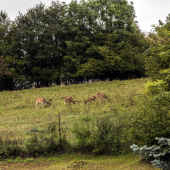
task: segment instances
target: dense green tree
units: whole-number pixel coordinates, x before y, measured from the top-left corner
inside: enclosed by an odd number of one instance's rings
[[[170,71],[170,29],[170,14],[169,14],[166,20],[166,22],[165,24],[160,21],[158,26],[155,26],[155,29],[153,33],[152,31],[148,37],[148,38],[151,42],[151,44],[148,50],[147,55],[147,59],[145,68],[146,70],[147,75],[151,77],[151,81],[152,80],[156,82],[158,80],[163,80],[167,86],[166,87],[167,91],[168,90],[170,89],[170,77],[169,79]]]
[[[19,59],[26,58],[27,62],[23,74],[27,79],[28,81],[32,82],[36,82],[37,87],[43,86],[47,86],[58,79],[60,74],[60,69],[63,63],[61,54],[63,50],[61,46],[63,41],[60,41],[62,38],[60,23],[61,25],[62,11],[64,7],[60,4],[53,2],[49,8],[45,8],[45,5],[41,3],[30,9],[28,11],[25,15],[21,14],[17,17],[16,21],[15,38],[15,43],[16,41],[15,47],[18,51],[17,52]]]
[[[170,15],[168,15],[165,25],[162,21],[159,21],[159,25],[155,27],[155,30],[149,34],[148,39],[151,43],[149,47],[146,52],[146,65],[145,63],[146,72],[150,77],[149,81],[148,81],[146,90],[145,90],[143,102],[138,112],[132,120],[131,125],[131,130],[132,140],[137,144],[142,145],[144,144],[150,146],[156,144],[157,141],[154,139],[157,137],[169,137],[170,133],[169,128],[170,123],[169,110],[170,110],[169,105],[169,101],[170,95],[169,91],[170,87],[170,47]]]
[[[145,62],[144,54],[147,50],[149,44],[144,34],[139,29],[135,20],[135,12],[133,7],[133,3],[129,4],[126,0],[104,0],[82,1],[78,2],[74,0],[68,6],[64,3],[54,2],[48,7],[41,3],[30,9],[24,15],[20,13],[13,22],[10,21],[5,13],[1,11],[1,23],[0,32],[3,36],[1,42],[0,52],[5,58],[6,63],[8,63],[8,68],[13,74],[4,79],[8,84],[23,84],[36,82],[36,87],[48,86],[54,82],[58,84],[62,81],[82,81],[85,79],[97,78],[102,79],[111,79],[118,78],[122,79],[132,77],[139,77],[144,75],[144,71],[143,66]]]
[[[130,4],[130,6],[126,0],[117,1],[113,0],[106,0],[102,1],[97,0],[93,1],[81,1],[79,5],[76,0],[70,3],[68,11],[67,20],[69,27],[70,37],[69,41],[66,41],[67,47],[67,54],[64,58],[66,62],[66,69],[67,73],[66,76],[70,76],[72,78],[111,78],[111,79],[119,77],[119,78],[138,77],[144,75],[144,56],[143,54],[146,50],[148,46],[145,36],[138,28],[134,20],[135,16],[133,5],[134,4]],[[129,46],[132,51],[133,52],[129,52]],[[96,64],[92,64],[95,60]]]
[[[70,80],[71,79],[83,80],[85,76],[78,75],[76,74],[81,64],[83,64],[87,61],[85,57],[85,52],[87,48],[91,46],[94,40],[94,36],[92,32],[93,27],[89,26],[89,22],[88,17],[90,17],[90,12],[87,5],[82,3],[78,4],[77,1],[72,1],[69,5],[68,7],[67,14],[64,18],[64,21],[62,25],[62,30],[64,30],[64,34],[66,46],[66,55],[64,56],[65,66],[65,70],[63,71],[67,72],[64,74],[66,79]],[[94,22],[94,18],[97,19],[91,15],[91,21],[93,20]]]
[[[14,26],[12,21],[10,19],[5,11],[0,11],[0,57],[1,55],[0,64],[1,69],[0,81],[0,88],[1,90],[6,89],[12,89],[14,88],[14,84],[13,80],[15,71],[15,69],[11,68],[11,67],[7,61],[7,58],[12,56],[13,55],[12,50],[12,46],[14,41],[13,40],[13,35],[11,31],[12,30]]]
[[[10,48],[11,37],[9,35],[11,24],[11,22],[6,12],[4,11],[0,11],[0,55],[1,55],[5,56],[7,53],[7,52]]]
[[[3,56],[1,54],[0,59],[0,78],[4,77],[2,76],[4,75],[11,74],[7,69],[8,64],[5,63],[5,60]]]

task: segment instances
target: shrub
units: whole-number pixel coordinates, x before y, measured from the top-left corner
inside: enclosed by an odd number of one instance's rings
[[[162,92],[162,93],[152,96],[151,98],[147,96],[145,98],[139,112],[136,115],[132,121],[130,130],[132,139],[133,142],[139,145],[143,145],[145,144],[149,146],[156,144],[157,142],[154,137],[169,137],[170,135],[170,116],[169,112],[170,108],[170,93],[168,92]]]
[[[91,119],[87,117],[84,118],[83,117],[79,123],[77,122],[75,123],[72,131],[74,134],[77,141],[77,145],[75,146],[74,146],[76,150],[81,150],[83,152],[87,151],[88,152],[92,150],[93,148],[93,143],[91,138],[92,134],[90,133],[92,133],[90,127]]]
[[[146,84],[146,88],[144,92],[147,96],[151,96],[151,97],[158,94],[162,93],[162,91],[166,91],[166,90],[168,87],[168,85],[165,81],[161,80],[156,80],[154,81],[148,81]]]
[[[95,133],[94,143],[94,147],[93,152],[99,153],[106,152],[113,152],[113,151],[117,154],[119,151],[121,143],[120,142],[120,138],[119,133],[122,129],[121,125],[120,127],[114,126],[114,124],[107,118],[105,118],[100,120],[97,123],[97,131]]]
[[[115,126],[113,122],[111,121],[109,117],[105,117],[100,119],[99,120],[95,118],[91,119],[87,117],[81,120],[79,124],[77,122],[75,125],[73,129],[73,133],[74,133],[77,140],[77,144],[75,148],[79,151],[86,152],[91,152],[99,154],[104,153],[114,153],[116,154],[120,152],[121,150],[121,138],[120,140],[122,133],[122,126]]]
[[[48,126],[47,130],[43,131],[38,135],[39,134],[33,134],[32,138],[26,143],[26,148],[28,152],[34,155],[45,154],[51,154],[58,153],[62,151],[64,151],[63,148],[64,148],[66,149],[69,145],[69,144],[66,139],[65,131],[63,130],[59,133],[57,128],[56,125],[57,124],[52,123]]]
[[[142,147],[138,147],[138,146],[134,144],[131,146],[130,147],[133,151],[135,154],[139,154],[143,157],[150,161],[155,168],[163,168],[161,169],[166,170],[170,169],[170,139],[162,137],[160,138],[156,138],[156,139],[158,142],[159,146],[154,145],[150,147],[147,147],[147,145],[145,145]]]
[[[26,156],[28,157],[33,156],[35,157],[41,154],[52,154],[56,153],[59,154],[67,151],[67,149],[71,147],[66,138],[65,131],[62,129],[60,133],[59,133],[55,123],[51,123],[46,130],[42,131],[36,131],[36,134],[34,131],[30,139],[24,143],[13,141],[12,140],[8,141],[2,141],[1,139],[0,152],[0,157],[2,158],[6,158],[12,156],[16,157],[17,156],[25,157]]]

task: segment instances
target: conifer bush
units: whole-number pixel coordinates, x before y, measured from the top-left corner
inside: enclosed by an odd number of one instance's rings
[[[160,168],[164,170],[170,170],[170,139],[162,137],[160,138],[154,138],[157,140],[159,145],[155,145],[148,147],[146,146],[148,145],[141,146],[143,147],[138,147],[138,146],[134,144],[129,147],[133,150],[134,154],[138,154],[143,157],[150,161],[155,168]]]

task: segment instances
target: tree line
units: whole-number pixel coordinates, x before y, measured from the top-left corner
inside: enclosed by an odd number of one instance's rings
[[[116,79],[125,79],[145,76],[145,54],[150,44],[150,42],[143,32],[139,28],[135,19],[135,12],[132,1],[129,5],[126,0],[99,0],[87,1],[81,0],[79,3],[74,0],[68,5],[64,2],[52,1],[50,6],[46,7],[43,3],[39,3],[35,7],[28,9],[25,14],[20,13],[12,22],[5,11],[0,11],[0,84],[1,90],[11,90],[17,87],[23,88],[34,83],[36,87],[49,86],[53,83],[58,84],[62,82],[83,82],[83,80],[96,79],[104,80],[107,79],[111,80]]]

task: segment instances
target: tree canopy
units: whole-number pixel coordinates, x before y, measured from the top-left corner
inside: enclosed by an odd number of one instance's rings
[[[148,75],[151,77],[152,81],[158,82],[159,81],[163,81],[166,87],[166,91],[170,89],[170,76],[169,78],[170,72],[170,14],[169,14],[166,19],[166,23],[164,23],[161,21],[159,21],[159,25],[158,26],[154,26],[154,32],[150,33],[150,34],[148,37],[148,38],[151,42],[151,44],[149,48],[148,49],[147,54],[146,67],[145,65],[147,75]]]
[[[28,83],[30,84],[35,83],[36,87],[47,86],[51,85],[53,83],[60,84],[60,81],[72,81],[77,82],[82,81],[85,79],[109,79],[111,80],[116,78],[123,79],[145,76],[144,66],[145,62],[144,54],[149,46],[149,42],[146,38],[144,33],[139,29],[135,20],[135,13],[133,3],[129,4],[126,0],[100,0],[86,1],[82,0],[78,3],[77,1],[73,1],[69,4],[52,1],[51,5],[48,7],[41,3],[37,4],[35,7],[28,9],[26,14],[19,14],[14,21],[10,21],[6,13],[1,10],[0,25],[1,42],[0,52],[5,58],[5,59],[8,64],[8,68],[13,74],[13,76],[4,76],[5,86],[10,87],[6,84],[15,84],[16,82],[21,84]]]

